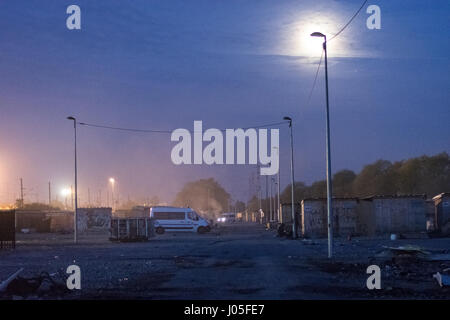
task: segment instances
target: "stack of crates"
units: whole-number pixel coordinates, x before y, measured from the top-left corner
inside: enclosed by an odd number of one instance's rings
[[[142,241],[148,241],[154,234],[153,220],[149,218],[113,218],[111,220],[110,241],[121,241],[125,242]]]

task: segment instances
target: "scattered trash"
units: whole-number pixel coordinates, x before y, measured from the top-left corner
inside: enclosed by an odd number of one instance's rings
[[[5,292],[13,296],[19,296],[23,297],[28,296],[34,294],[45,295],[43,294],[60,295],[65,293],[69,291],[68,290],[65,281],[61,282],[56,281],[46,272],[42,272],[39,276],[27,278],[17,276],[7,284]]]
[[[404,259],[406,260],[411,259],[425,259],[425,257],[431,253],[417,246],[407,245],[405,246],[393,247],[383,246],[384,250],[376,255],[376,257],[381,258],[390,258],[399,260]]]
[[[25,269],[21,268],[18,270],[8,278],[4,281],[0,283],[0,292],[4,292],[7,288],[10,283]]]
[[[434,261],[450,261],[450,254],[446,253],[448,254],[433,254],[427,257],[427,260]]]
[[[419,254],[417,253],[424,254],[429,254],[429,252],[425,250],[418,246],[408,245],[404,246],[394,247],[383,246],[383,248],[388,249],[395,252],[403,254]]]
[[[440,286],[440,287],[449,286],[450,286],[450,276],[448,275],[444,275],[438,272],[432,276],[435,278]]]
[[[450,261],[450,253],[436,253],[436,251],[431,252],[424,249],[418,246],[407,245],[405,246],[393,247],[383,246],[384,250],[380,252],[375,255],[376,258],[393,259],[396,263],[407,262],[413,260],[441,261]]]

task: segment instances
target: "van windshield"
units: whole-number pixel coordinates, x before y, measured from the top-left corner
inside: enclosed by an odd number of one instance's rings
[[[199,218],[198,214],[194,211],[188,213],[188,218],[192,220],[197,221],[199,220]]]

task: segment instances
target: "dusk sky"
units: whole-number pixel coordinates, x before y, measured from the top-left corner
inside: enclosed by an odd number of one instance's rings
[[[47,201],[47,181],[52,182],[54,196],[73,183],[73,126],[65,117],[72,115],[82,122],[119,127],[162,130],[185,128],[193,130],[193,120],[202,120],[204,129],[249,127],[279,121],[286,115],[294,120],[295,179],[308,182],[325,179],[325,91],[323,63],[309,104],[308,99],[321,54],[321,43],[309,38],[310,32],[319,31],[331,36],[340,30],[361,5],[362,0],[242,0],[80,1],[15,0],[0,2],[0,203],[12,202],[19,197],[19,177],[24,179],[25,201]],[[450,31],[449,24],[450,2],[446,0],[370,1],[345,31],[328,44],[332,157],[333,172],[348,168],[357,172],[365,165],[381,158],[393,161],[450,151]],[[249,177],[256,174],[256,166],[242,165],[173,165],[169,153],[174,145],[168,134],[122,132],[81,126],[78,131],[80,197],[83,205],[89,186],[94,201],[102,188],[104,201],[109,177],[115,177],[121,199],[157,196],[169,203],[185,182],[214,176],[237,199],[247,201],[249,194]],[[282,186],[289,184],[289,133],[287,125],[280,125],[280,162]],[[381,30],[368,30],[366,7],[372,3],[381,7]],[[66,9],[71,3],[81,7],[81,30],[68,30]]]

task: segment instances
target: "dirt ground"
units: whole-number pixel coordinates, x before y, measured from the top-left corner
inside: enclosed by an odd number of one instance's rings
[[[108,234],[103,231],[91,232],[81,235],[79,244],[73,245],[71,234],[18,234],[17,249],[0,251],[0,282],[20,268],[25,268],[20,276],[26,278],[36,277],[46,271],[55,282],[63,285],[57,289],[48,285],[26,293],[9,291],[0,295],[0,299],[450,299],[449,287],[440,287],[432,275],[450,267],[450,261],[446,258],[450,252],[450,238],[388,240],[388,237],[375,239],[354,238],[350,241],[346,239],[335,239],[335,259],[327,259],[327,239],[310,240],[278,238],[274,230],[266,230],[259,224],[236,223],[219,227],[204,235],[188,233],[167,233],[156,237],[147,242],[131,243],[113,243],[108,240]],[[74,264],[81,268],[81,290],[68,291],[64,289],[66,267]],[[427,250],[427,256],[394,256],[382,246],[396,246],[414,245]],[[367,290],[367,266],[377,264],[381,269],[381,290]],[[434,261],[428,257],[437,257]]]

